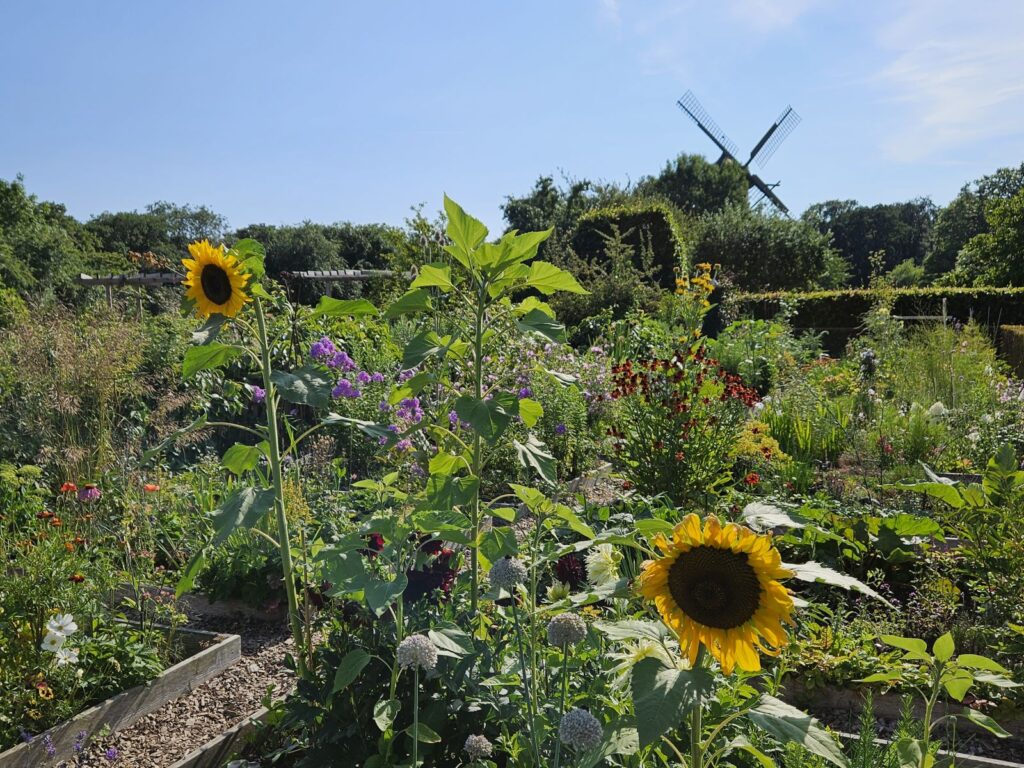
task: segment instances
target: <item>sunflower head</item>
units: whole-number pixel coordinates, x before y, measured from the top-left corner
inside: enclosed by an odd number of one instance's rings
[[[725,674],[731,674],[735,666],[747,671],[760,670],[759,651],[774,656],[786,642],[785,623],[792,624],[793,599],[779,580],[793,575],[782,567],[780,554],[772,544],[770,535],[759,535],[747,528],[731,523],[724,526],[712,515],[703,522],[696,514],[690,514],[674,527],[671,538],[659,533],[652,541],[664,556],[644,563],[639,585],[640,593],[656,607],[667,626],[678,636],[681,648],[694,665],[701,644],[719,661]]]
[[[188,271],[183,284],[187,286],[186,297],[194,302],[197,313],[205,319],[216,313],[232,318],[239,313],[246,302],[251,300],[244,290],[251,277],[242,267],[235,256],[225,250],[225,246],[214,247],[207,240],[191,243],[188,247],[191,258],[183,259],[182,263]]]

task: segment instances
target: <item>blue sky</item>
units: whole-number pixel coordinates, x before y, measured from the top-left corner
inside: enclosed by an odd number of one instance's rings
[[[852,198],[869,204],[926,195],[945,204],[964,182],[1002,166],[1024,162],[1024,4],[1018,0],[851,2],[844,0],[554,0],[414,2],[269,1],[57,2],[0,3],[0,116],[0,179],[23,173],[30,192],[62,202],[81,219],[105,210],[139,209],[156,200],[203,203],[226,215],[231,224],[351,221],[400,223],[416,203],[436,211],[445,191],[494,228],[501,225],[500,206],[506,195],[525,193],[541,173],[624,182],[654,172],[681,151],[718,155],[674,103],[689,88],[745,153],[788,102],[804,119],[761,174],[796,212],[821,199]]]

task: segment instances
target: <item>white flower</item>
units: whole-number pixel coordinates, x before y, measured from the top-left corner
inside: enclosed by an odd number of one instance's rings
[[[45,637],[41,645],[41,650],[52,653],[56,653],[60,650],[65,638],[64,635],[49,632]]]
[[[429,671],[436,667],[438,659],[437,648],[426,635],[409,635],[399,645],[397,651],[397,662],[402,668],[419,667]]]
[[[991,414],[983,414],[981,417],[981,422],[985,424],[989,424],[993,423],[994,419]]]
[[[969,441],[973,443],[977,443],[981,437],[980,433],[976,430],[972,430],[965,436]]]
[[[79,653],[77,649],[61,648],[56,653],[56,657],[55,662],[58,667],[62,667],[68,665],[76,665],[79,660]]]
[[[948,414],[948,410],[941,401],[937,401],[928,408],[927,415],[932,418],[940,418],[944,417]]]
[[[47,629],[50,633],[64,637],[67,637],[76,632],[78,628],[75,622],[72,614],[57,614],[47,622]]]
[[[467,754],[471,759],[476,760],[490,757],[492,755],[493,747],[490,741],[484,735],[470,735],[465,742],[464,748]]]
[[[567,597],[571,594],[571,586],[567,583],[562,582],[557,579],[553,579],[552,584],[547,588],[546,593],[547,599],[551,602],[556,602]]]
[[[588,578],[594,585],[600,585],[617,580],[619,576],[618,565],[623,556],[610,544],[605,543],[592,547],[586,557],[586,566]]]

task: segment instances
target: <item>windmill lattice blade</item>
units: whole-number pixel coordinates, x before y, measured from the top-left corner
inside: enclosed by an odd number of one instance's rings
[[[770,130],[770,137],[759,149],[752,159],[757,163],[759,167],[763,168],[779,146],[798,125],[802,118],[788,105]]]
[[[773,185],[766,184],[760,177],[755,174],[749,174],[748,179],[751,185],[751,189],[755,188],[762,194],[761,200],[766,198],[784,215],[789,216],[789,209],[774,192]]]
[[[692,92],[688,90],[677,103],[679,107],[691,117],[698,125],[719,147],[722,151],[735,158],[739,151],[737,145],[728,138],[703,107]]]

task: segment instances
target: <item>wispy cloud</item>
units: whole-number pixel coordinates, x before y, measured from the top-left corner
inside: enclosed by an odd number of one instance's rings
[[[1024,24],[1024,5],[1017,0],[992,0],[974,5],[955,1],[913,0],[898,6],[894,17],[881,30],[879,43],[892,56],[876,75],[891,102],[902,105],[901,128],[884,142],[883,148],[892,159],[916,161],[928,158],[949,159],[948,154],[966,144],[1020,133],[1024,118],[1024,64],[1019,37]]]

